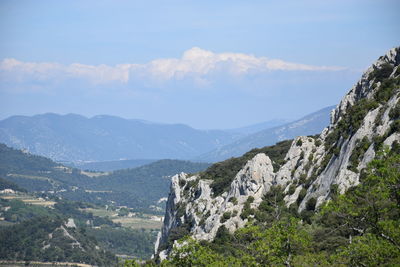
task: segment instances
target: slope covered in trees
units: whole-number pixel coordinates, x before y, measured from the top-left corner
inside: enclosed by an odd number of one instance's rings
[[[66,167],[47,158],[30,154],[8,147],[4,144],[0,144],[0,177],[32,192],[43,191],[72,200],[88,202],[101,205],[108,205],[112,204],[134,208],[141,212],[162,213],[164,203],[157,203],[160,199],[166,197],[168,193],[170,182],[169,177],[177,173],[184,172],[197,172],[205,169],[210,164],[204,163],[196,163],[188,161],[174,160],[160,160],[146,165],[131,169],[118,170],[110,173],[94,173],[93,177],[91,173],[84,173],[80,170],[75,168]],[[159,206],[157,210],[150,208],[150,206]]]
[[[304,211],[298,214],[296,210],[287,208],[284,202],[282,188],[274,188],[264,198],[258,209],[254,210],[254,214],[246,225],[232,234],[223,226],[221,226],[214,241],[208,242],[197,241],[188,237],[181,240],[181,246],[174,247],[169,260],[162,261],[161,266],[325,266],[396,266],[400,261],[400,153],[398,145],[394,145],[391,151],[386,149],[380,152],[377,158],[370,163],[368,168],[363,174],[361,183],[347,191],[344,195],[332,194],[332,200],[323,205],[316,213],[314,204],[310,203]],[[127,262],[125,266],[136,266],[135,262]],[[153,266],[155,262],[148,262],[145,266]]]

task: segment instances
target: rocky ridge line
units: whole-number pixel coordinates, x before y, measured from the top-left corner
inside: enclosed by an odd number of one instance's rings
[[[350,187],[358,184],[360,175],[366,166],[375,156],[377,148],[383,145],[391,146],[395,141],[400,142],[400,118],[393,116],[393,110],[400,109],[399,96],[400,64],[400,48],[394,48],[380,58],[370,67],[331,113],[331,123],[319,136],[309,137],[302,136],[294,139],[284,159],[284,163],[274,172],[273,162],[267,154],[259,153],[249,160],[233,179],[228,190],[220,195],[214,194],[211,185],[214,181],[202,179],[201,174],[189,175],[182,173],[172,177],[171,189],[167,204],[164,224],[157,243],[160,259],[166,258],[171,248],[171,237],[188,234],[198,240],[213,241],[220,226],[224,225],[231,233],[245,225],[248,220],[243,214],[249,208],[257,208],[262,200],[262,196],[270,190],[271,186],[280,186],[284,188],[286,206],[297,205],[298,211],[302,211],[312,198],[317,207],[330,198],[330,194],[336,191],[343,193]]]

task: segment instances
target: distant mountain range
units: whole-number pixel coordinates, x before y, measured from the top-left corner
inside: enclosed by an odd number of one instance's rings
[[[25,149],[34,154],[45,156],[58,161],[106,161],[124,159],[160,159],[164,158],[179,159],[188,159],[234,141],[240,134],[217,130],[198,130],[182,124],[160,124],[137,120],[132,120],[111,116],[102,115],[89,118],[74,114],[60,115],[47,113],[42,115],[29,116],[16,116],[0,121],[0,142],[19,149]]]
[[[230,129],[226,130],[229,132],[234,133],[247,134],[245,135],[251,134],[267,129],[283,125],[286,123],[290,122],[289,120],[281,119],[274,119],[268,121],[259,123],[252,125],[238,128]]]
[[[260,148],[265,146],[272,145],[280,141],[294,138],[301,135],[312,135],[322,131],[325,127],[329,125],[330,112],[336,107],[334,106],[330,106],[313,113],[293,122],[260,131],[239,139],[227,145],[221,147],[195,158],[196,161],[215,162],[224,160],[233,157],[237,157],[254,148]]]
[[[329,120],[329,111],[334,107],[329,107],[291,123],[284,124],[288,121],[277,119],[235,129],[221,130],[198,130],[183,124],[166,124],[156,123],[140,120],[125,119],[113,116],[101,115],[90,118],[74,114],[61,115],[50,113],[32,116],[13,116],[0,121],[0,141],[14,148],[26,150],[31,153],[44,156],[65,164],[71,163],[78,168],[107,171],[123,168],[133,168],[160,159],[170,159],[199,160],[212,162],[240,155],[252,148],[271,145],[281,140],[291,138],[300,135],[315,134],[325,127]]]

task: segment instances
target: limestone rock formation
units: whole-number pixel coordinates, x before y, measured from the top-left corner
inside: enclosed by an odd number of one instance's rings
[[[284,189],[286,206],[297,205],[298,211],[302,211],[310,200],[316,201],[316,208],[329,199],[333,190],[343,193],[350,187],[358,184],[361,172],[375,156],[378,149],[400,141],[400,67],[400,48],[394,48],[375,62],[363,75],[332,112],[330,125],[318,136],[298,137],[293,140],[282,162],[271,160],[272,154],[259,153],[246,162],[231,180],[230,186],[221,194],[217,194],[212,190],[213,179],[203,179],[202,173],[191,175],[181,173],[173,177],[162,232],[158,241],[158,251],[161,258],[167,257],[177,235],[188,234],[198,240],[213,241],[219,228],[224,225],[231,233],[245,225],[248,219],[242,215],[248,207],[256,209],[271,186],[280,186]]]

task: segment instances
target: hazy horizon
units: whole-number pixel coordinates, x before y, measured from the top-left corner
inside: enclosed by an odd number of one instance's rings
[[[53,114],[59,116],[69,116],[67,115],[81,116],[87,119],[92,119],[97,117],[106,116],[115,117],[120,118],[125,120],[140,121],[145,123],[163,124],[178,125],[182,124],[198,130],[222,130],[227,131],[250,127],[267,123],[274,123],[277,125],[264,127],[263,129],[273,128],[282,125],[294,122],[306,116],[320,111],[329,108],[335,109],[333,108],[337,105],[331,105],[333,106],[328,106],[321,109],[315,110],[316,111],[294,118],[276,118],[264,121],[256,122],[252,124],[239,125],[235,127],[227,128],[196,128],[189,124],[185,124],[180,122],[164,122],[144,120],[139,118],[127,118],[122,116],[107,114],[97,114],[92,116],[88,116],[80,114],[74,113],[60,113],[48,112],[29,115],[17,114],[9,116],[2,118],[0,116],[0,121],[6,120],[11,118],[20,116],[27,117],[31,117],[47,115]]]
[[[26,1],[4,1],[0,5],[0,29],[3,39],[0,45],[0,119],[15,115],[32,115],[46,113],[68,114],[75,113],[90,117],[101,114],[165,123],[182,123],[198,129],[227,129],[241,127],[275,119],[293,120],[328,106],[335,105],[358,80],[362,72],[381,55],[400,43],[397,26],[400,21],[396,11],[400,8],[398,1],[344,1],[324,2],[313,0],[299,2],[257,1],[251,3],[238,1],[145,1],[79,1],[57,2],[48,0]]]

